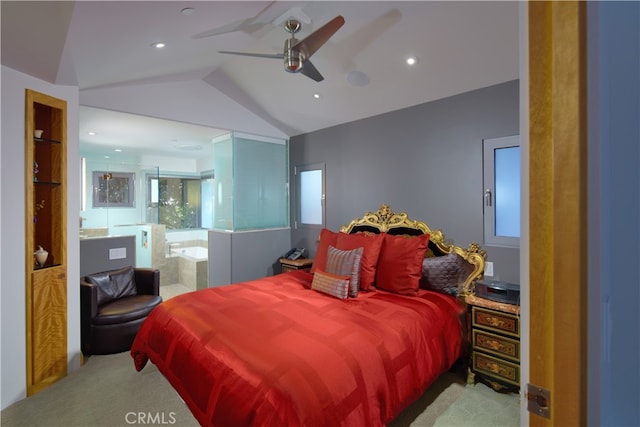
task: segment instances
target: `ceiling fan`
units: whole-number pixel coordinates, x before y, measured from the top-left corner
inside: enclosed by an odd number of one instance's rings
[[[340,15],[334,18],[303,39],[299,40],[295,38],[295,34],[300,30],[302,25],[300,21],[296,19],[289,19],[284,23],[284,27],[287,32],[291,34],[291,38],[286,40],[284,46],[284,52],[279,54],[269,54],[251,53],[228,51],[219,51],[219,53],[246,56],[279,59],[284,60],[285,71],[292,73],[301,73],[317,82],[321,82],[324,78],[314,66],[309,59],[345,22],[344,18]]]

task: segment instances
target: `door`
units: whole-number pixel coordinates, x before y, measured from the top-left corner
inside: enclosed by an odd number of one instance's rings
[[[587,219],[586,62],[586,4],[582,2],[529,2],[528,7],[529,79],[529,252],[529,383],[550,390],[550,418],[532,414],[528,416],[530,426],[553,426],[586,425],[587,363]]]

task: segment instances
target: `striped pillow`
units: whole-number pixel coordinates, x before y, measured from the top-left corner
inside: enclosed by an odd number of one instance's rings
[[[350,276],[344,276],[327,273],[317,269],[314,274],[311,289],[342,299],[346,299],[348,295]]]
[[[350,297],[358,297],[360,275],[360,271],[362,256],[364,248],[362,247],[350,250],[342,250],[338,249],[333,246],[329,246],[327,252],[327,258],[325,271],[328,273],[350,277],[349,294]]]

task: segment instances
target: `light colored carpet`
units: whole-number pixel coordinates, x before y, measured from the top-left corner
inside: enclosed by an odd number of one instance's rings
[[[3,410],[0,415],[0,425],[5,426],[45,426],[49,427],[98,426],[127,426],[132,424],[153,426],[170,425],[185,427],[198,425],[185,404],[153,364],[149,363],[141,372],[136,372],[128,352],[111,355],[90,357],[84,366],[36,395],[20,401]],[[443,427],[466,426],[517,426],[519,419],[519,404],[517,395],[497,393],[482,384],[467,387],[460,375],[447,371],[427,391],[424,395],[402,413],[389,426],[394,427],[408,426],[419,427],[436,426]]]
[[[163,299],[165,301],[175,296],[192,291],[191,289],[181,284],[173,284],[169,285],[164,285],[160,287],[160,295]]]
[[[466,386],[459,398],[438,417],[433,426],[438,427],[515,427],[519,426],[520,410],[520,402],[519,395],[510,393],[498,393],[481,382],[473,386]],[[423,424],[412,424],[412,426],[427,426]]]
[[[49,426],[53,427],[96,426],[158,425],[193,426],[198,425],[186,406],[153,364],[149,364],[140,372],[135,371],[133,361],[128,352],[103,356],[91,356],[83,366],[46,389],[3,410],[0,419],[2,426]],[[143,414],[145,423],[138,420],[139,414]],[[174,423],[169,423],[169,419],[175,419]],[[152,422],[148,422],[151,417],[155,417]]]

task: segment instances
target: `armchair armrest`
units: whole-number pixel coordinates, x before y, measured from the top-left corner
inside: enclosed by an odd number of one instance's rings
[[[159,270],[155,269],[147,268],[134,268],[134,277],[137,289],[137,294],[155,295],[159,295]]]
[[[86,318],[91,319],[97,315],[98,309],[97,295],[98,293],[97,285],[87,282],[82,278],[80,283],[81,299],[81,315]]]
[[[90,331],[92,319],[97,316],[98,311],[97,294],[97,285],[87,282],[82,277],[80,284],[80,296],[81,326],[81,342],[85,343],[90,342],[90,337],[91,333]]]

